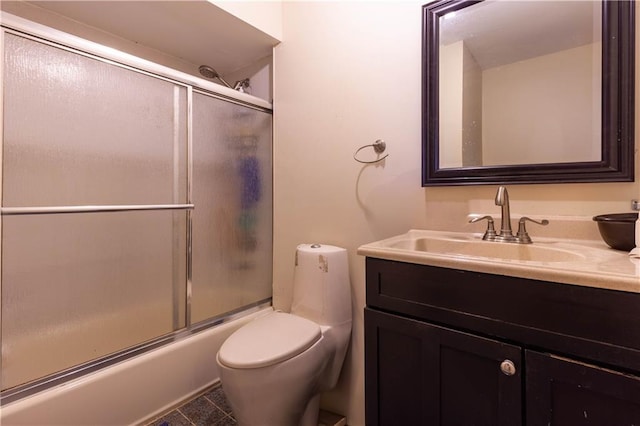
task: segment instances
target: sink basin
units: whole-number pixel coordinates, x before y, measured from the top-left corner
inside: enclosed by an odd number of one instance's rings
[[[470,238],[451,238],[424,237],[420,238],[411,238],[395,241],[389,241],[388,248],[439,254],[455,255],[469,257],[474,257],[531,262],[567,262],[584,260],[586,256],[568,250],[542,245],[489,242]]]

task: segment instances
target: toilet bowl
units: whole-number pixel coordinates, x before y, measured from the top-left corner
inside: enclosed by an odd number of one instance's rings
[[[351,331],[351,299],[346,250],[335,246],[313,244],[297,246],[293,298],[291,313],[274,311],[252,321],[235,332],[223,343],[216,357],[220,370],[220,377],[226,397],[240,426],[317,426],[320,393],[336,386],[347,348]]]

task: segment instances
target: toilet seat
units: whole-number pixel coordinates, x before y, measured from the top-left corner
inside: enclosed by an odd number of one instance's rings
[[[286,313],[276,312],[255,320],[237,330],[224,342],[218,353],[218,361],[229,367],[243,369],[266,367],[291,358],[305,351],[320,339],[322,335],[319,325],[307,319]]]

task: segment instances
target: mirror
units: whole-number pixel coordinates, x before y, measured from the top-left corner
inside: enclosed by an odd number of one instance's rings
[[[423,6],[423,186],[482,184],[633,181],[634,163],[634,1],[578,1],[440,0]]]

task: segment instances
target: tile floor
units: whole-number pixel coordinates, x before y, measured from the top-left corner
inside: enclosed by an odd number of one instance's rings
[[[146,426],[236,426],[237,424],[220,384],[219,383],[203,394],[187,402],[161,417],[147,424]],[[346,420],[343,416],[323,410],[320,410],[318,422],[318,426],[346,426]]]
[[[200,396],[189,401],[163,416],[148,424],[148,426],[227,426],[236,425],[231,409],[227,401],[221,386],[218,384],[211,389]]]

